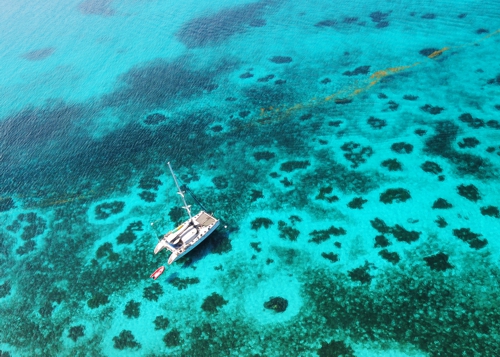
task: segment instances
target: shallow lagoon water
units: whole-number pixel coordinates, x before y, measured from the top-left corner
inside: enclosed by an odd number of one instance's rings
[[[495,356],[499,349],[499,254],[500,74],[497,63],[500,46],[500,6],[494,2],[341,2],[309,1],[305,4],[283,0],[168,3],[100,0],[51,3],[7,1],[0,16],[2,65],[0,69],[0,318],[1,356],[457,356]],[[185,258],[169,267],[156,282],[148,276],[167,261],[167,254],[152,255],[156,241],[151,222],[168,231],[183,217],[166,162],[171,161],[181,181],[225,224]]]

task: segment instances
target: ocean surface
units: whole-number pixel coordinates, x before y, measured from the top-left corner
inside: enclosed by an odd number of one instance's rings
[[[431,1],[306,1],[264,0],[258,1],[2,0],[0,20],[0,356],[358,356],[499,356],[500,348],[500,2],[491,0]],[[158,239],[150,223],[164,234],[186,218],[166,162],[189,189],[186,197],[195,214],[200,209],[195,198],[223,222],[219,229],[188,255],[169,266],[167,253],[152,254]],[[148,276],[163,264],[167,268],[156,282]]]

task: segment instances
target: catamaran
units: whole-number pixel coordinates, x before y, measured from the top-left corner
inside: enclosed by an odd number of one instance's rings
[[[158,253],[165,248],[171,252],[168,262],[169,265],[176,261],[189,252],[199,244],[213,232],[219,226],[220,221],[203,209],[193,217],[191,213],[191,206],[186,203],[185,196],[185,192],[181,190],[177,179],[169,162],[167,163],[177,188],[177,192],[181,198],[184,205],[183,207],[190,218],[173,230],[163,235],[154,249],[154,254]]]

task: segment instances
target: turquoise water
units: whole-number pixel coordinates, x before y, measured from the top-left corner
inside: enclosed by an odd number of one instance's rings
[[[493,1],[372,2],[288,1],[186,1],[180,2],[91,0],[48,3],[6,0],[0,13],[0,321],[0,356],[497,356],[500,349],[499,242],[500,95],[500,5]],[[209,210],[224,221],[220,228],[188,256],[171,265],[156,282],[148,276],[169,259],[166,253],[152,255],[157,240],[150,226],[151,221],[168,231],[180,221],[179,203],[166,161]],[[188,194],[194,211],[200,209]]]

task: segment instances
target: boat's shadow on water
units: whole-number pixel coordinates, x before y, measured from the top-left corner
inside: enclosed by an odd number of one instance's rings
[[[210,254],[223,254],[229,252],[232,248],[231,241],[229,237],[230,233],[229,229],[218,229],[213,232],[209,237],[202,242],[187,255],[179,260],[180,263],[182,263],[182,268],[187,268],[195,264]]]

